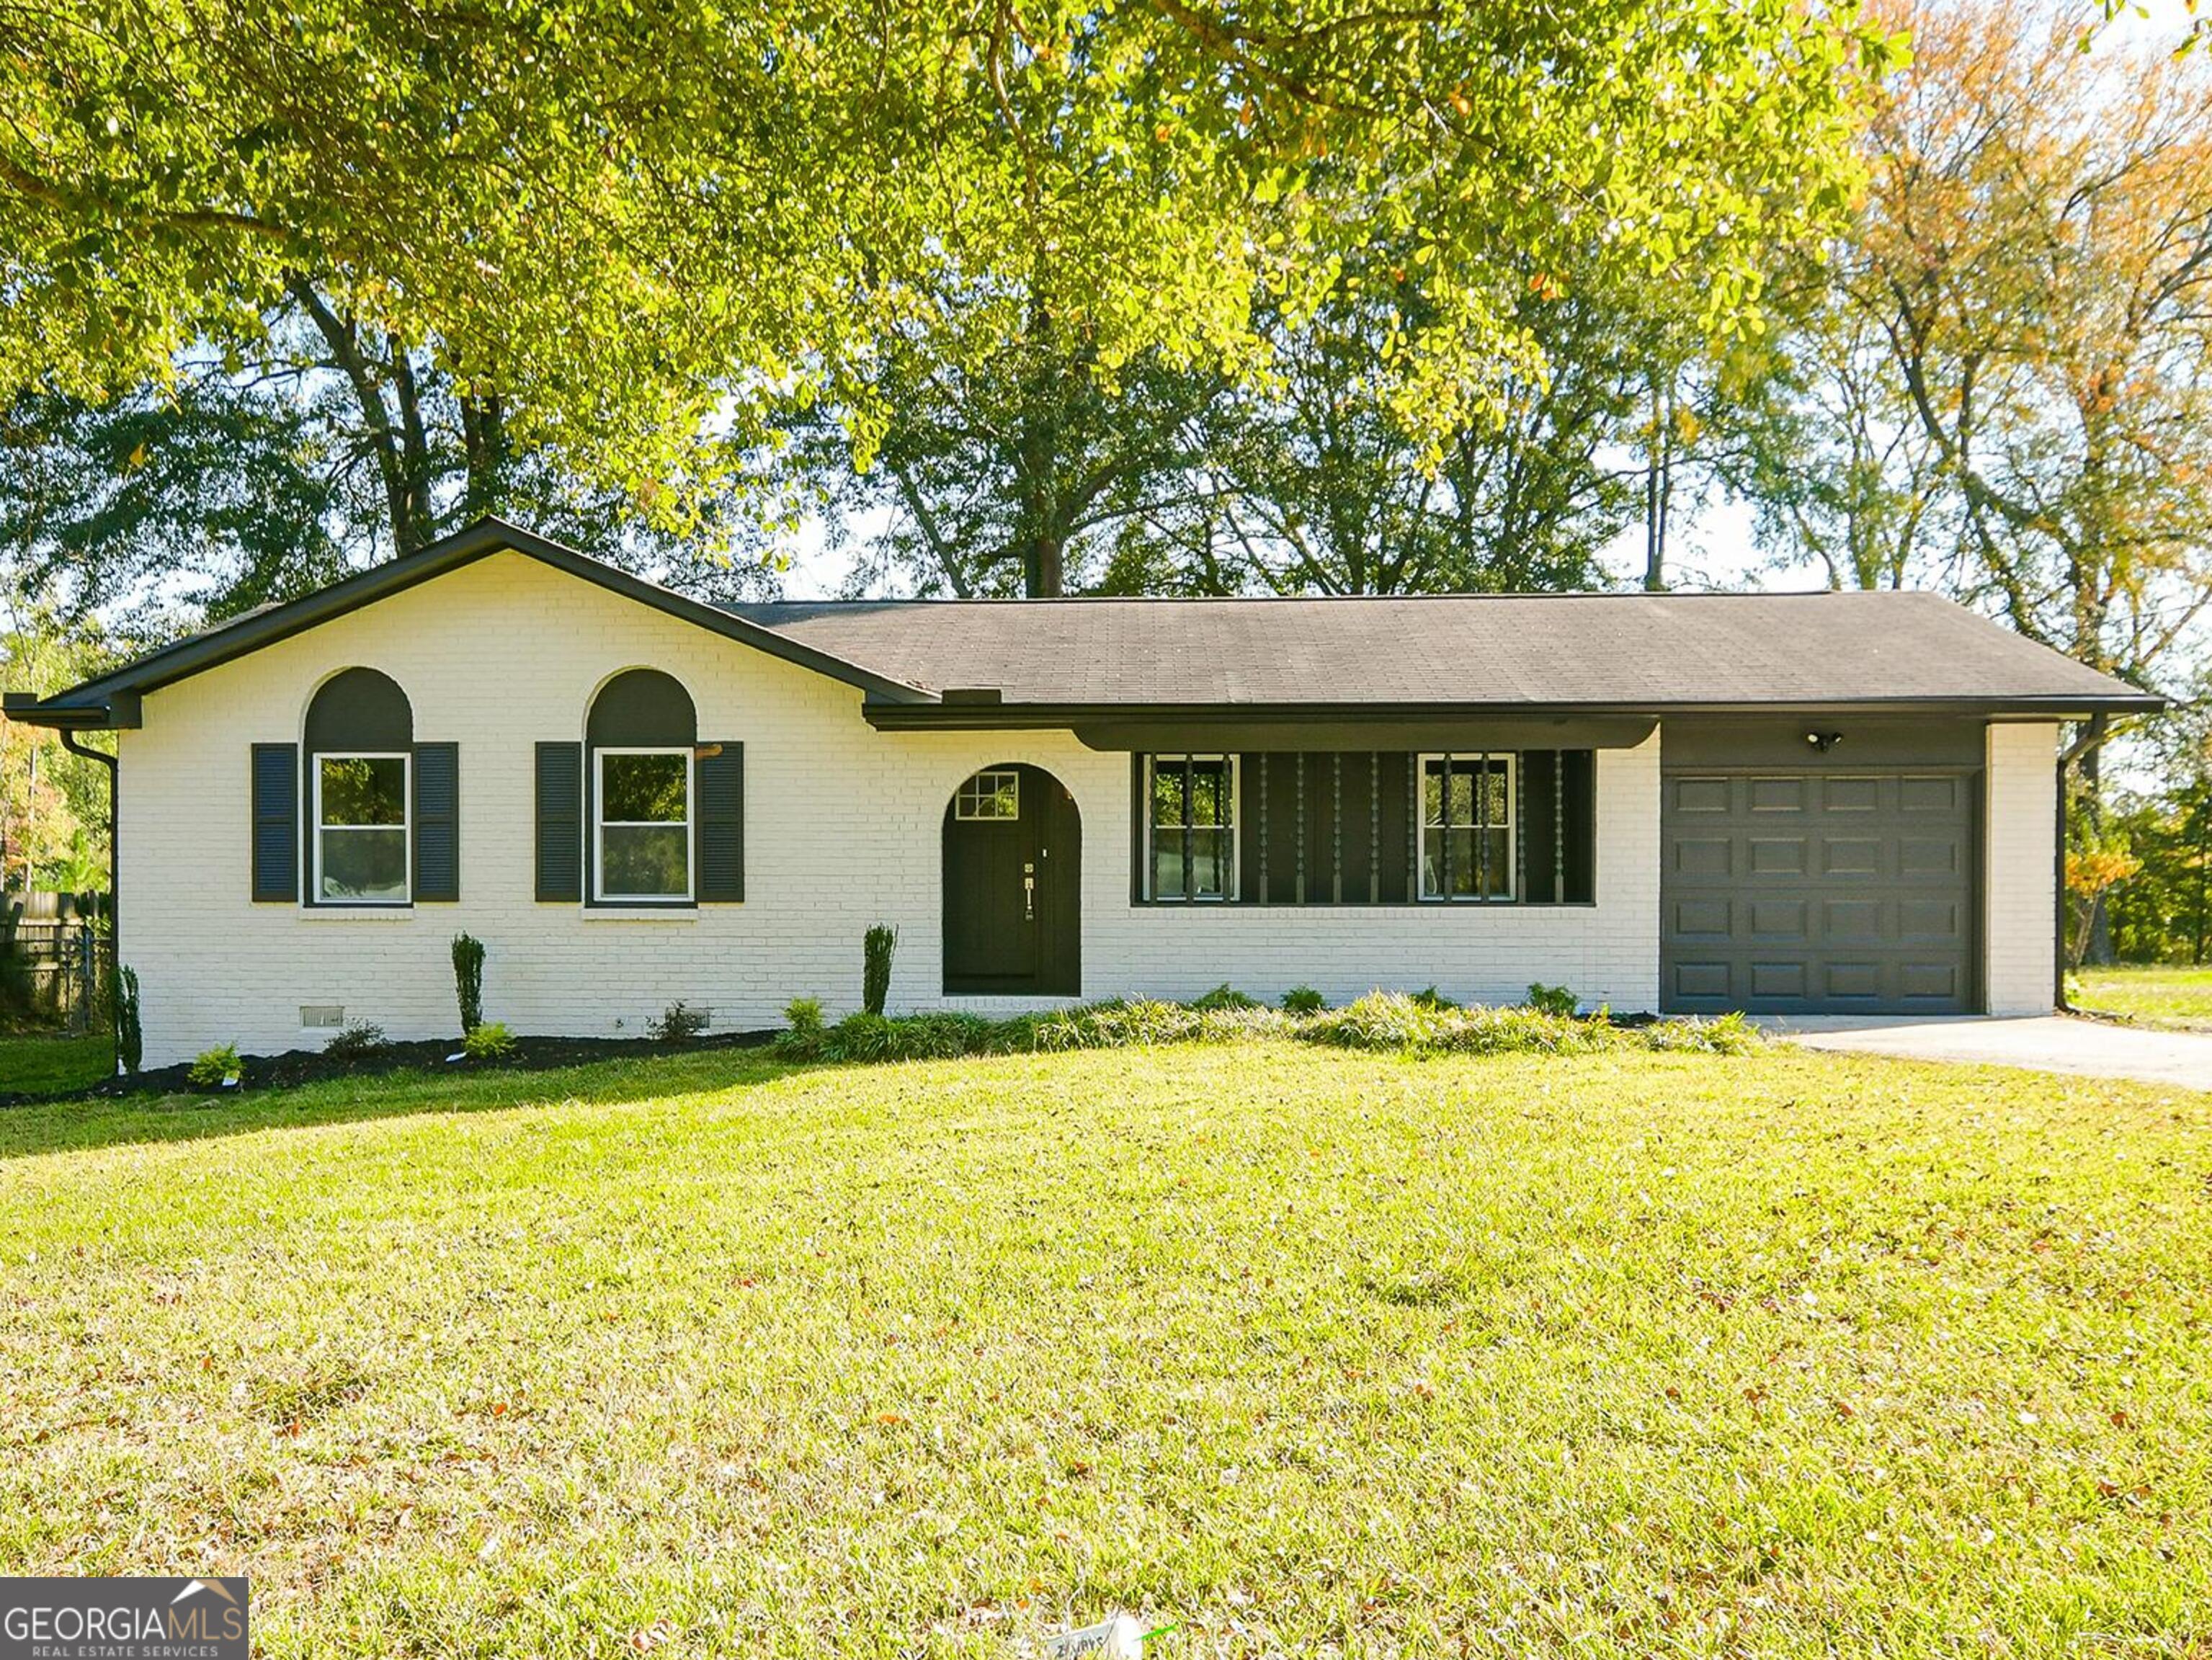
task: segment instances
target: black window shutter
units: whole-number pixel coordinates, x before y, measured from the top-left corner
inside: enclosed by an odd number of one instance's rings
[[[583,869],[582,781],[583,745],[577,742],[540,742],[536,748],[536,899],[542,903],[581,901]]]
[[[458,744],[445,742],[414,745],[414,899],[419,903],[452,903],[459,901],[458,821]]]
[[[696,895],[700,903],[738,903],[744,899],[744,764],[741,742],[702,743],[696,763],[697,802],[696,837],[697,866]]]
[[[258,744],[252,747],[252,899],[257,903],[295,903],[298,900],[301,863],[299,755],[296,745]]]

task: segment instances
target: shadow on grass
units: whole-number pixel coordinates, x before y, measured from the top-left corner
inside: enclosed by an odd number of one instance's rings
[[[472,1113],[562,1103],[607,1104],[758,1085],[806,1068],[756,1049],[723,1049],[678,1055],[618,1060],[537,1071],[503,1070],[453,1075],[419,1070],[329,1080],[288,1089],[266,1088],[221,1096],[186,1094],[118,1099],[94,1098],[0,1108],[0,1159],[411,1116]]]
[[[88,1090],[112,1075],[115,1068],[113,1043],[105,1033],[87,1036],[38,1031],[0,1033],[0,1101],[11,1095],[59,1097]]]

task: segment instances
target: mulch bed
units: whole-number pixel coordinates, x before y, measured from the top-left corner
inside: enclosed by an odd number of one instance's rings
[[[676,1040],[518,1037],[511,1051],[495,1059],[449,1060],[459,1052],[459,1039],[383,1043],[367,1054],[335,1057],[319,1050],[298,1049],[271,1056],[242,1056],[242,1083],[235,1089],[202,1091],[188,1079],[188,1062],[110,1079],[87,1090],[40,1095],[0,1092],[0,1107],[95,1098],[196,1092],[226,1097],[259,1089],[284,1088],[338,1079],[376,1077],[410,1069],[463,1073],[489,1071],[544,1071],[623,1058],[650,1058],[695,1052],[763,1047],[779,1035],[772,1030]]]

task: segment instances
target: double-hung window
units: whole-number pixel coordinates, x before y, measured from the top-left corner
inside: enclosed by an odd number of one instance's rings
[[[1420,757],[1421,844],[1421,895],[1426,900],[1510,900],[1515,897],[1514,757],[1508,754],[1468,755],[1431,754]]]
[[[685,748],[604,748],[595,751],[597,771],[593,831],[594,894],[601,902],[685,902],[692,899],[692,749]]]
[[[314,836],[314,897],[319,903],[406,906],[411,897],[410,757],[405,753],[316,755],[313,781]]]
[[[1148,837],[1148,897],[1157,901],[1224,901],[1235,897],[1237,757],[1230,755],[1155,755],[1147,762]]]

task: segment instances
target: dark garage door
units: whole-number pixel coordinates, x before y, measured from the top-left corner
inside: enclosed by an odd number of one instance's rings
[[[1971,772],[1729,772],[1716,770],[1665,773],[1662,819],[1662,1001],[1680,1012],[1963,1012],[1974,1008],[1976,775]]]

